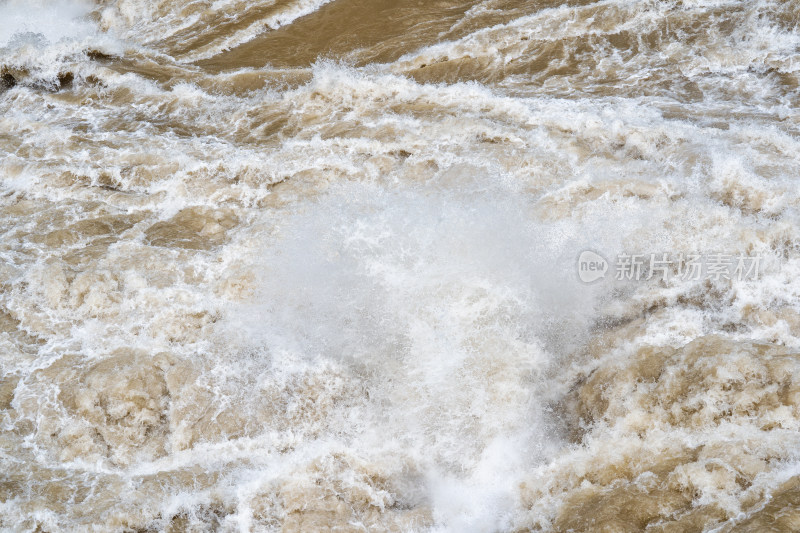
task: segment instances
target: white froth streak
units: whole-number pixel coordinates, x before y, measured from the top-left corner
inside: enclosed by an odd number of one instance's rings
[[[158,42],[184,31],[202,32],[205,18],[223,17],[235,21],[255,7],[250,3],[246,3],[239,0],[217,1],[202,13],[195,13],[187,17],[179,12],[162,13],[158,9],[162,4],[151,5],[137,1],[119,0],[114,6],[105,8],[101,13],[102,25],[121,33],[129,39],[151,46],[158,46]],[[299,18],[312,13],[333,0],[297,0],[287,6],[279,9],[277,13],[266,16],[231,34],[217,39],[177,58],[182,61],[189,62],[210,58],[247,42],[270,30],[274,30],[290,24]],[[256,7],[273,5],[275,0],[269,0]],[[177,6],[172,6],[172,10],[177,12]]]
[[[739,7],[740,2],[695,2],[678,11],[671,3],[607,0],[582,6],[562,6],[544,9],[509,22],[478,30],[456,40],[434,44],[406,54],[387,68],[400,73],[423,64],[431,65],[441,60],[488,57],[499,67],[524,58],[531,53],[530,42],[552,42],[579,37],[601,36],[630,31],[631,35],[644,34],[657,30],[666,17],[677,15],[684,17],[698,16],[724,6]],[[747,21],[729,37],[717,36],[703,51],[674,42],[661,51],[635,56],[623,64],[607,57],[598,65],[600,74],[610,67],[620,69],[633,82],[647,74],[654,59],[671,63],[684,75],[696,81],[713,95],[716,83],[729,81],[724,77],[740,78],[741,92],[749,91],[764,98],[773,90],[762,86],[764,81],[748,71],[754,66],[774,68],[783,73],[796,73],[800,64],[800,36],[795,32],[780,30],[760,14],[774,8],[769,0],[763,0],[750,6],[745,13],[738,15]],[[706,78],[710,75],[718,76],[709,83]]]
[[[247,42],[270,30],[274,30],[290,24],[299,18],[312,13],[333,0],[298,0],[293,5],[279,13],[253,23],[243,30],[238,30],[234,34],[193,51],[181,58],[186,61],[196,61],[210,58]]]
[[[653,12],[646,9],[653,4],[633,1],[604,0],[579,7],[563,6],[543,9],[533,14],[523,16],[506,23],[480,29],[454,41],[439,43],[405,54],[393,64],[394,69],[402,69],[407,67],[409,63],[432,62],[439,58],[479,57],[483,55],[495,55],[500,63],[506,63],[523,55],[526,51],[523,46],[518,50],[507,50],[519,42],[521,37],[547,41],[556,41],[584,35],[602,35],[619,32],[624,29],[641,28],[643,22],[654,22],[658,20],[658,15],[668,9],[661,4],[657,4],[661,11]],[[623,9],[627,8],[634,12],[634,17],[627,17],[612,28],[595,28],[596,19],[588,15],[578,22],[579,15],[612,8]],[[501,57],[500,49],[505,52]]]

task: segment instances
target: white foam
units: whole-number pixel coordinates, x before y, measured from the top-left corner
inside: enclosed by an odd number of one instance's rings
[[[0,4],[0,18],[4,21],[0,27],[0,48],[10,45],[15,38],[18,44],[27,39],[35,40],[34,36],[39,36],[47,42],[52,44],[65,40],[81,38],[96,31],[94,24],[87,18],[93,6],[89,0],[6,0]]]
[[[80,105],[62,95],[18,87],[0,97],[0,141],[4,223],[0,271],[11,288],[0,295],[3,309],[43,342],[21,347],[7,332],[0,335],[3,368],[24,377],[15,394],[14,415],[40,424],[19,448],[43,469],[155,488],[108,507],[122,516],[134,505],[143,526],[223,502],[225,527],[253,529],[286,516],[281,490],[308,489],[309,506],[317,501],[316,487],[334,487],[381,514],[428,508],[439,531],[497,531],[552,520],[561,496],[542,496],[529,510],[520,499],[521,483],[529,480],[560,495],[595,462],[646,449],[629,430],[647,419],[642,412],[625,413],[613,424],[598,423],[581,445],[566,446],[547,408],[600,363],[622,363],[643,344],[682,346],[706,333],[800,347],[794,312],[800,308],[796,251],[798,220],[796,115],[787,96],[743,68],[749,62],[795,72],[794,37],[780,32],[746,41],[742,55],[718,41],[713,57],[692,56],[679,42],[673,50],[688,76],[735,82],[756,99],[714,97],[679,107],[667,97],[555,97],[528,85],[523,93],[476,83],[420,85],[399,74],[408,64],[356,69],[323,61],[313,66],[311,83],[285,91],[262,90],[239,96],[205,90],[214,80],[193,67],[173,84],[86,64],[79,56],[99,39],[82,3],[58,3],[69,24],[16,40],[46,14],[41,4],[26,19],[21,2],[0,4],[14,24],[5,51],[19,64],[54,53],[48,77],[73,61],[100,80],[99,86],[76,83]],[[163,437],[164,452],[121,457],[93,442],[94,431],[114,424],[81,412],[103,407],[91,397],[68,408],[59,396],[90,367],[130,347],[143,350],[154,380],[163,378],[171,398],[153,434]],[[579,283],[575,261],[581,251],[686,252],[694,249],[762,252],[771,268],[757,281],[721,283]],[[767,432],[754,425],[648,432],[647,450],[748,438],[786,460],[795,452],[797,422],[790,413],[775,412],[784,429]],[[192,207],[234,212],[240,222],[212,249],[184,249],[177,242],[148,243],[147,231]],[[567,23],[579,7],[547,11],[406,56],[403,62],[458,53],[496,53],[498,42],[543,32],[550,14]],[[187,29],[203,17],[177,22],[184,3],[159,20],[157,5],[119,2],[101,16],[109,31],[146,44],[163,30]],[[143,216],[130,228],[107,234],[113,242],[81,266],[68,265],[61,257],[86,251],[92,234],[58,244],[65,227],[108,214]],[[646,321],[634,336],[590,362],[575,358],[597,322],[625,324]],[[702,499],[738,513],[738,498],[697,468],[684,473],[700,487]],[[662,3],[621,3],[637,15],[601,31],[650,28],[668,8]],[[51,529],[68,529],[84,507],[61,514],[39,510],[36,516]],[[767,490],[796,471],[773,465],[754,484]],[[595,35],[588,23],[565,26],[565,36]],[[119,393],[114,375],[89,392]],[[26,518],[16,500],[1,507],[7,516]],[[628,66],[644,78],[650,56]],[[208,8],[221,12],[241,4],[218,2]],[[3,427],[13,434],[12,414],[3,414]],[[168,402],[142,390],[139,399]],[[512,49],[507,58],[523,57],[526,49]],[[230,35],[231,44],[254,33]]]

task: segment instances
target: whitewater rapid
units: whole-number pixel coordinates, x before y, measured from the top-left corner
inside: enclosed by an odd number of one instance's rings
[[[792,531],[800,529],[800,188],[800,3],[774,0],[435,1],[277,0],[242,1],[0,0],[0,485],[0,528],[11,531],[649,531]],[[620,276],[624,257],[660,257],[674,258],[662,275]],[[713,257],[760,261],[750,276],[710,274]],[[579,259],[588,250],[607,270],[589,283],[582,280]],[[691,254],[705,258],[700,276],[681,275]]]

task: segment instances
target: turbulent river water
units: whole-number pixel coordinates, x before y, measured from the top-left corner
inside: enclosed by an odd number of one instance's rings
[[[10,531],[136,531],[737,532],[800,531],[800,4],[788,0],[0,0],[0,528]]]

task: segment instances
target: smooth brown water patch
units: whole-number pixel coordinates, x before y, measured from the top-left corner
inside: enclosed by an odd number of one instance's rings
[[[435,42],[439,33],[448,29],[476,2],[460,0],[441,0],[430,2],[415,0],[374,0],[365,3],[359,0],[337,0],[302,18],[289,25],[267,33],[233,49],[206,60],[197,61],[198,66],[213,71],[269,65],[276,67],[305,67],[321,58],[352,59],[358,64],[390,61],[420,46]]]

